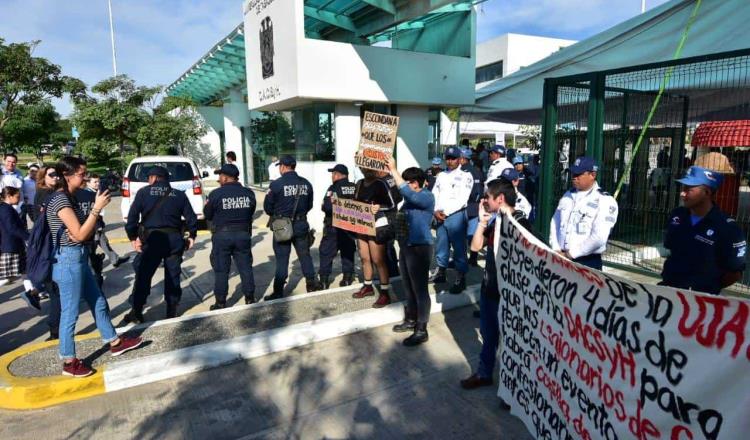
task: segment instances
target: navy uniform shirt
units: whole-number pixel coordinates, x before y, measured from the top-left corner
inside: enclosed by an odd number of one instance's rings
[[[281,176],[281,178],[274,180],[270,185],[264,201],[264,211],[270,216],[291,217],[293,213],[295,204],[295,197],[299,191],[299,199],[294,217],[298,217],[306,215],[313,207],[313,188],[308,180],[300,176],[294,171],[289,171]]]
[[[130,207],[125,228],[129,239],[134,241],[138,236],[138,225],[142,217],[149,215],[143,225],[148,229],[182,229],[182,218],[184,217],[191,239],[197,236],[197,218],[187,197],[183,191],[172,189],[168,181],[157,181],[152,185],[148,185],[137,192]],[[169,192],[165,202],[158,208],[159,212],[150,213],[162,197]]]
[[[218,230],[222,228],[227,228],[235,230],[245,230],[250,232],[252,222],[256,207],[256,201],[254,192],[250,189],[243,186],[238,182],[232,182],[223,185],[210,193],[206,204],[203,210],[206,220],[211,221],[214,228]]]
[[[483,174],[475,167],[469,164],[460,166],[462,170],[471,173],[473,180],[473,185],[467,204],[466,211],[468,218],[474,218],[478,216],[479,210],[479,204],[484,193],[484,187]]]
[[[745,270],[746,237],[734,220],[714,206],[708,214],[693,226],[689,209],[682,207],[675,208],[670,215],[667,225],[664,246],[671,251],[664,264],[662,274],[663,284],[673,287],[694,290],[719,295],[721,288],[720,280],[726,272],[740,272]]]
[[[398,187],[396,184],[395,179],[389,174],[379,179],[385,182],[388,187],[390,197],[393,203],[391,208],[395,208],[403,200],[403,196],[402,196]]]
[[[330,220],[329,217],[332,217],[332,204],[331,199],[334,195],[340,199],[353,199],[355,194],[356,185],[345,178],[343,178],[333,183],[327,190],[325,197],[323,198],[322,211],[325,213],[326,221]]]
[[[87,218],[94,206],[97,192],[86,189],[78,189],[74,194],[74,198],[82,212]],[[104,228],[104,224],[101,214],[97,220],[97,228]]]

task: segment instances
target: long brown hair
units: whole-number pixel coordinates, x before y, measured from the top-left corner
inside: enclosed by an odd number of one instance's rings
[[[81,167],[86,166],[87,162],[81,158],[73,156],[65,156],[55,165],[55,169],[58,176],[58,184],[57,188],[62,188],[66,194],[71,195],[65,176],[70,176],[76,173]]]
[[[48,189],[45,183],[45,179],[47,174],[50,169],[55,170],[55,166],[51,165],[48,165],[41,167],[37,174],[36,185],[36,190],[44,189]],[[52,187],[50,189],[54,189],[57,187]]]

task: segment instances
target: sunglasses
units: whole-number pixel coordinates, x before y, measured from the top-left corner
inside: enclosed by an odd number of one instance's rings
[[[55,178],[55,179],[59,177],[58,176],[57,173],[53,171],[46,174],[46,177]]]

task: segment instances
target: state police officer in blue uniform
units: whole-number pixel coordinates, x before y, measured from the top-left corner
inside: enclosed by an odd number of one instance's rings
[[[220,187],[210,193],[203,211],[207,221],[211,222],[212,238],[212,248],[210,260],[214,271],[215,283],[214,287],[215,303],[210,310],[225,309],[228,292],[228,282],[232,258],[240,275],[242,289],[246,305],[255,302],[255,285],[252,265],[253,261],[251,252],[252,240],[252,221],[256,206],[255,193],[238,182],[240,171],[234,164],[226,164],[214,173],[219,175]]]
[[[722,289],[728,287],[741,279],[744,272],[747,247],[746,236],[734,220],[721,211],[713,202],[714,197],[721,184],[722,176],[718,172],[692,165],[684,178],[677,181],[683,185],[680,195],[684,205],[672,211],[667,223],[664,246],[670,253],[663,266],[661,284],[677,288],[693,290],[718,295]]]
[[[474,182],[468,199],[465,213],[467,218],[467,232],[466,230],[467,240],[470,242],[478,225],[479,205],[484,194],[484,174],[471,164],[472,152],[470,148],[461,148],[461,169],[471,174]],[[468,264],[471,266],[478,266],[477,259],[479,254],[470,250]]]
[[[273,243],[273,248],[276,259],[276,269],[273,287],[273,294],[267,299],[276,299],[283,297],[283,289],[288,276],[289,255],[293,244],[306,280],[306,287],[308,292],[320,290],[320,284],[317,279],[314,266],[310,252],[310,227],[307,221],[307,213],[313,208],[313,188],[309,181],[296,173],[296,159],[289,155],[284,155],[278,162],[281,178],[272,181],[264,201],[264,210],[272,219],[280,217],[291,218],[292,222],[293,236],[290,241]]]
[[[134,261],[135,277],[132,298],[132,308],[125,318],[126,322],[143,323],[142,311],[150,291],[152,278],[160,264],[164,262],[164,294],[167,307],[166,318],[175,317],[182,292],[180,284],[181,265],[184,251],[191,248],[194,244],[197,233],[197,218],[184,192],[172,189],[169,183],[169,174],[167,169],[161,166],[153,166],[148,173],[148,185],[137,192],[130,207],[125,228],[127,234],[135,251],[139,253]],[[187,241],[183,236],[183,217],[189,234]]]
[[[355,241],[351,234],[347,231],[333,226],[333,216],[332,196],[341,199],[354,199],[356,185],[348,180],[349,173],[347,167],[341,163],[328,170],[332,175],[332,185],[328,188],[323,200],[322,210],[325,214],[323,237],[319,246],[320,258],[319,272],[321,284],[324,289],[329,288],[333,261],[337,253],[340,252],[343,278],[339,285],[342,287],[352,285],[354,278],[354,256],[356,249]]]

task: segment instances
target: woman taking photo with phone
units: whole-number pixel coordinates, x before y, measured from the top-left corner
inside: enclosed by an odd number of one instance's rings
[[[108,304],[99,287],[88,263],[89,244],[93,238],[99,214],[103,208],[109,204],[110,198],[108,190],[96,195],[94,206],[89,215],[84,215],[72,196],[83,184],[86,173],[86,162],[82,159],[68,156],[60,160],[54,169],[59,177],[56,191],[49,197],[44,214],[54,242],[56,260],[52,269],[52,279],[58,286],[61,304],[61,315],[59,331],[59,353],[63,363],[63,376],[84,377],[94,372],[76,357],[74,338],[81,297],[86,301],[93,315],[104,344],[109,344],[111,355],[117,356],[142,345],[142,338],[118,337],[111,320]]]

